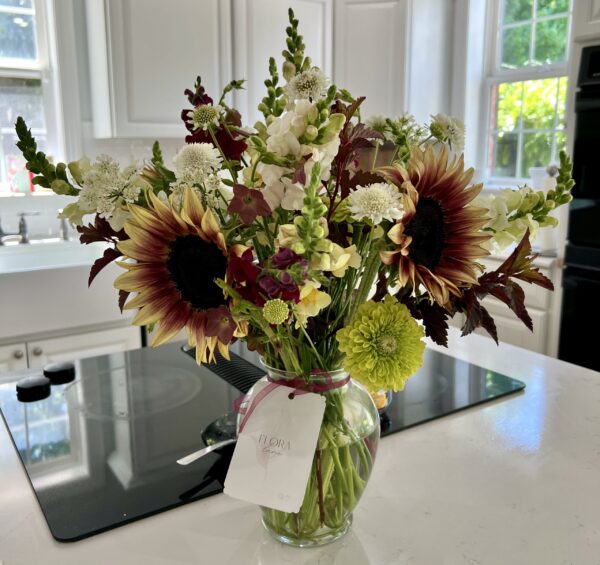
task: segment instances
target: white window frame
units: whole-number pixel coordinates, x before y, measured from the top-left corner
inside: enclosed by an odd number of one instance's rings
[[[485,78],[483,82],[482,111],[482,119],[479,139],[483,140],[482,147],[482,167],[485,172],[484,181],[486,187],[507,187],[520,185],[531,182],[528,177],[501,177],[488,175],[490,146],[490,134],[492,90],[495,85],[507,82],[514,82],[549,78],[568,77],[568,63],[570,52],[571,34],[573,11],[573,2],[578,0],[570,0],[569,20],[567,26],[567,47],[566,60],[561,63],[545,64],[515,69],[500,69],[500,50],[502,38],[502,29],[501,20],[505,0],[488,0],[488,11],[486,27],[486,43]],[[518,160],[516,169],[518,174],[520,170],[520,161],[522,150],[522,136],[519,136],[519,143],[517,152]],[[535,22],[554,18],[550,17],[544,17],[539,19],[531,19],[533,39],[535,40]],[[535,16],[538,0],[533,0],[533,13]],[[530,45],[530,59],[535,45],[534,40]]]
[[[0,78],[14,78],[37,79],[41,80],[43,108],[46,128],[42,130],[32,129],[33,135],[44,134],[46,138],[46,152],[56,162],[63,160],[65,152],[65,142],[59,74],[58,69],[55,0],[33,0],[38,58],[37,62],[32,62],[20,59],[0,59]],[[1,162],[0,186],[6,182],[5,162]],[[0,196],[9,196],[6,192],[0,190]],[[24,13],[30,14],[29,9],[22,9]],[[10,12],[18,12],[20,8],[14,8]],[[2,135],[10,132],[2,128]]]

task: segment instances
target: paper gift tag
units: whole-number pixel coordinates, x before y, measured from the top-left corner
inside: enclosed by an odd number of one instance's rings
[[[254,403],[254,409],[248,411],[243,429],[238,438],[224,486],[224,492],[232,497],[285,512],[298,512],[301,506],[308,480],[325,408],[325,397],[312,393],[297,394],[290,398],[293,389],[285,386],[274,387],[272,383],[260,381],[254,387],[253,402],[267,386],[272,388],[258,403]]]

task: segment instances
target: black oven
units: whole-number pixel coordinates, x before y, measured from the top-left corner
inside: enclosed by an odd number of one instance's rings
[[[569,216],[568,243],[565,252],[565,267],[563,279],[563,298],[559,350],[559,358],[600,371],[600,353],[595,349],[599,347],[597,339],[598,332],[590,329],[600,317],[600,45],[583,48],[579,72],[575,102],[575,126],[573,150],[573,176],[576,184],[573,190],[574,198],[570,205]]]

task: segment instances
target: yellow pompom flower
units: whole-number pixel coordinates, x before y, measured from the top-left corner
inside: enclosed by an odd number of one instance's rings
[[[339,343],[339,349],[344,353],[343,368],[355,379],[363,384],[371,391],[376,391],[381,389],[398,391],[403,389],[406,382],[422,365],[425,344],[422,340],[425,332],[414,319],[406,306],[397,302],[392,296],[387,296],[385,301],[377,303],[370,301],[360,306],[350,324],[337,332],[336,336]]]
[[[262,310],[264,319],[270,324],[279,325],[285,322],[289,315],[289,306],[282,300],[277,298],[277,299],[268,300],[264,305]]]

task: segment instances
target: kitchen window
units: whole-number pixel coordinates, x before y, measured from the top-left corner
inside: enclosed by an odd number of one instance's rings
[[[558,161],[558,152],[566,147],[565,130],[565,113],[567,93],[567,65],[571,11],[571,0],[497,0],[493,3],[493,38],[491,43],[487,89],[488,107],[486,154],[486,175],[491,184],[516,184],[529,180],[531,167],[545,167]]]
[[[23,116],[38,142],[39,149],[53,155],[58,150],[56,95],[50,43],[51,2],[44,0],[0,0],[0,196],[44,191],[46,190],[31,184],[31,175],[25,168],[25,164],[20,152],[15,146],[17,140],[14,130],[15,121],[19,115]]]

